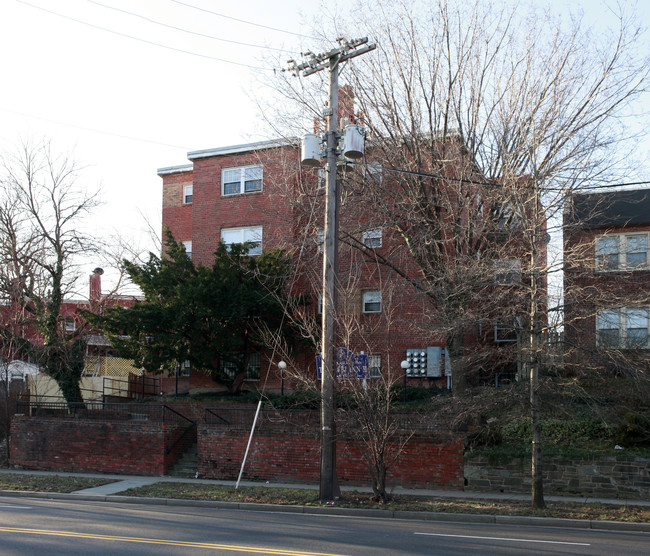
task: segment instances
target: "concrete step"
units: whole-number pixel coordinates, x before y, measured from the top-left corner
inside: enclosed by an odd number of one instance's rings
[[[171,476],[191,478],[195,478],[197,473],[198,464],[197,447],[194,443],[183,455],[177,462],[167,475]]]

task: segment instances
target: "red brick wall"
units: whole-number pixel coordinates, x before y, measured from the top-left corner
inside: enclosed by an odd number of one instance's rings
[[[182,433],[185,427],[158,423],[136,422],[104,422],[80,419],[36,418],[16,415],[11,423],[11,464],[29,469],[82,472],[98,472],[143,475],[163,475],[181,454],[183,447],[179,445],[174,452],[166,456],[165,451]]]
[[[565,234],[564,243],[565,263],[567,268],[564,273],[564,318],[565,340],[567,348],[566,361],[574,368],[611,368],[619,357],[614,351],[610,354],[596,349],[596,315],[599,309],[638,305],[646,307],[650,289],[650,270],[622,271],[600,271],[596,269],[595,251],[597,238],[602,235],[629,234],[650,231],[650,226],[627,226],[623,227],[589,229]],[[624,351],[626,359],[647,364],[650,358],[647,350]]]
[[[319,478],[320,460],[319,452],[320,440],[318,433],[268,431],[255,433],[243,476],[246,480],[265,480],[304,483],[317,482]],[[461,440],[445,443],[429,438],[414,436],[405,447],[397,462],[389,469],[388,480],[390,484],[414,488],[463,488],[463,444]],[[200,425],[198,437],[198,467],[199,475],[206,478],[235,480],[238,476],[248,440],[248,431],[228,429],[209,425]],[[341,483],[368,484],[370,479],[367,465],[356,443],[349,440],[338,440],[337,445],[337,474]]]

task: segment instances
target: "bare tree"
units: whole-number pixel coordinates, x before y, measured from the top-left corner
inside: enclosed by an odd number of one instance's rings
[[[541,437],[538,376],[549,330],[547,284],[559,267],[550,265],[545,254],[547,234],[561,231],[561,214],[567,195],[617,175],[624,169],[625,143],[631,136],[622,118],[647,85],[649,67],[640,31],[629,14],[612,12],[611,28],[599,34],[585,27],[579,16],[568,21],[546,12],[521,10],[521,6],[500,8],[480,2],[453,6],[442,0],[426,4],[414,1],[362,2],[355,6],[354,35],[367,34],[378,46],[375,54],[357,59],[344,73],[356,96],[357,117],[366,129],[370,143],[367,162],[381,165],[383,180],[364,181],[359,204],[372,224],[394,230],[411,256],[385,257],[381,262],[426,294],[447,334],[455,393],[462,394],[465,381],[467,349],[463,341],[469,326],[475,326],[495,261],[509,252],[521,261],[520,344],[524,375],[529,378],[529,398],[533,429],[533,506],[544,507],[541,477]],[[310,116],[319,116],[317,85],[281,76],[276,88]],[[346,29],[342,19],[331,22],[338,37]],[[286,122],[274,121],[275,129],[290,129]],[[416,261],[416,271],[406,261]],[[298,134],[294,127],[287,134]]]
[[[22,353],[31,355],[59,385],[65,398],[69,403],[82,401],[79,382],[84,366],[85,347],[83,326],[66,331],[63,310],[64,299],[73,293],[78,276],[76,265],[87,255],[97,252],[99,245],[82,231],[83,220],[97,204],[97,195],[84,192],[77,184],[80,168],[71,157],[54,155],[49,141],[38,143],[23,142],[16,153],[3,156],[1,177],[3,189],[0,211],[0,256],[3,262],[0,284],[2,295],[18,309],[21,319],[21,329],[32,333],[25,334],[16,329],[17,322],[2,324],[2,335],[5,345],[14,343]]]

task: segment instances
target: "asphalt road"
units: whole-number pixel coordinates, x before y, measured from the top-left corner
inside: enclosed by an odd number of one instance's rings
[[[0,552],[1,556],[102,555],[159,555],[270,554],[300,556],[313,555],[400,555],[415,554],[460,555],[473,554],[490,555],[565,554],[645,556],[650,552],[650,533],[643,533],[544,527],[424,521],[230,510],[201,507],[182,507],[26,498],[0,497]]]

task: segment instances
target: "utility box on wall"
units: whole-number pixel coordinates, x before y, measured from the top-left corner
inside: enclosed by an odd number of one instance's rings
[[[450,376],[451,373],[447,349],[439,346],[432,346],[425,348],[409,348],[406,352],[406,360],[410,365],[405,369],[407,377],[422,377],[439,378],[445,376]]]

